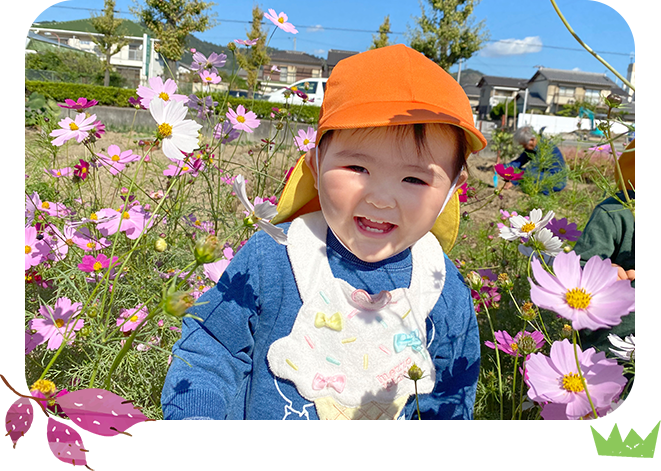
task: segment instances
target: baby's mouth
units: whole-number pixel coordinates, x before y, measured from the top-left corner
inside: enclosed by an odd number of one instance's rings
[[[384,221],[375,220],[365,217],[355,217],[356,223],[360,229],[364,230],[364,231],[376,234],[384,234],[389,232],[398,226],[391,223]]]

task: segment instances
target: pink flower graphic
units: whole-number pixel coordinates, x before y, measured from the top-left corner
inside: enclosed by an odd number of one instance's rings
[[[212,84],[216,84],[220,82],[222,78],[215,73],[211,72],[211,74],[208,70],[204,70],[199,74],[201,79],[203,83]]]
[[[80,264],[78,264],[78,268],[82,271],[89,273],[96,272],[106,269],[111,265],[111,260],[104,254],[99,254],[96,258],[91,255],[84,255]],[[113,268],[117,263],[118,257],[114,256],[112,262]]]
[[[148,212],[146,212],[142,206],[136,205],[127,210],[117,211],[111,208],[107,208],[96,212],[97,218],[110,218],[97,224],[97,228],[103,236],[107,237],[117,232],[118,229],[126,234],[129,239],[137,239],[142,232],[153,225],[153,220]],[[121,219],[121,229],[120,226],[120,217]]]
[[[287,22],[288,16],[283,12],[277,15],[274,9],[268,9],[268,12],[263,15],[279,28],[286,32],[294,34],[298,33],[293,24]]]
[[[84,325],[83,319],[74,319],[81,309],[82,303],[72,303],[71,300],[65,297],[60,297],[55,303],[54,307],[46,306],[40,306],[39,313],[43,317],[37,317],[29,322],[30,329],[35,330],[42,338],[40,344],[48,342],[47,348],[51,350],[55,350],[59,348],[66,334],[66,340],[71,344],[75,337],[75,332],[81,329]]]

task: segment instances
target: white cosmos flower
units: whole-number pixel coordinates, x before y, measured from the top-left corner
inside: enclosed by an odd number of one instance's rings
[[[245,178],[241,175],[237,175],[233,184],[233,190],[243,205],[248,210],[249,215],[244,221],[255,224],[263,230],[277,242],[283,245],[287,245],[287,236],[282,228],[277,227],[269,222],[274,217],[277,215],[277,207],[269,201],[265,201],[254,206],[249,200],[247,196]]]
[[[203,126],[192,120],[185,119],[188,109],[182,102],[171,100],[167,102],[157,97],[151,101],[149,110],[158,125],[158,132],[161,138],[162,146],[164,154],[169,158],[175,160],[183,160],[184,156],[181,152],[192,153],[198,146],[198,132]]]
[[[543,228],[531,235],[531,237],[523,244],[519,244],[519,252],[528,257],[537,250],[542,253],[544,260],[547,264],[551,263],[554,257],[558,255],[562,250],[562,240],[557,237],[548,229]]]
[[[621,400],[619,401],[611,403],[611,408],[606,412],[606,416],[597,418],[597,420],[636,420],[636,413],[631,406],[626,402]]]
[[[635,360],[635,336],[634,334],[626,336],[624,340],[615,334],[609,333],[608,339],[615,348],[610,348],[610,351],[617,357],[624,360],[628,361]]]
[[[529,238],[531,234],[539,231],[546,226],[555,215],[554,211],[550,211],[542,218],[543,212],[541,209],[533,209],[530,214],[528,219],[520,215],[513,216],[509,218],[511,227],[504,226],[500,228],[500,237],[506,240],[515,240],[519,238]]]

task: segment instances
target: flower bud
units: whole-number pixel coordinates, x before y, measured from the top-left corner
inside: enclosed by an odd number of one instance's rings
[[[500,273],[497,279],[497,283],[500,287],[509,291],[513,289],[513,283],[509,277],[507,273]]]
[[[154,247],[154,249],[158,252],[164,252],[167,248],[167,243],[164,239],[159,237],[155,242]]]
[[[168,314],[177,317],[181,317],[187,312],[185,311],[194,305],[195,299],[188,293],[184,291],[177,291],[172,293],[168,293],[165,299],[163,309]]]
[[[622,97],[614,93],[611,93],[604,99],[606,104],[609,108],[619,108],[622,103]]]
[[[229,42],[231,43],[228,43],[227,47],[231,52],[235,51],[237,47],[235,43],[234,42]]]
[[[481,276],[477,272],[473,271],[472,271],[466,275],[466,279],[471,289],[478,291],[482,288],[483,284],[483,280]]]
[[[531,321],[535,319],[537,316],[537,311],[536,311],[533,303],[531,302],[525,302],[521,308],[522,316],[523,319],[527,321]]]
[[[196,244],[194,250],[194,257],[199,264],[205,264],[214,262],[222,256],[222,251],[224,247],[220,242],[216,236],[209,235],[205,238],[201,238]]]
[[[561,335],[563,338],[567,338],[571,337],[572,333],[572,329],[571,325],[567,324],[565,324],[562,329],[561,334]]]
[[[408,371],[408,376],[411,380],[415,381],[419,380],[423,377],[424,373],[418,366],[414,363],[410,368]]]

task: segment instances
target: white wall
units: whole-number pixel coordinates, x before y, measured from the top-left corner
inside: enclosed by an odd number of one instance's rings
[[[565,117],[544,115],[530,114],[518,114],[517,128],[528,125],[532,127],[535,131],[539,131],[542,127],[546,127],[544,132],[548,134],[570,133],[578,129],[577,124],[580,118],[576,117]],[[627,128],[620,123],[612,122],[612,132],[617,134],[627,132]],[[581,124],[581,129],[586,130],[590,130],[590,121],[587,117],[583,117]],[[601,120],[595,119],[594,126],[597,127]],[[634,124],[629,121],[628,124]]]

